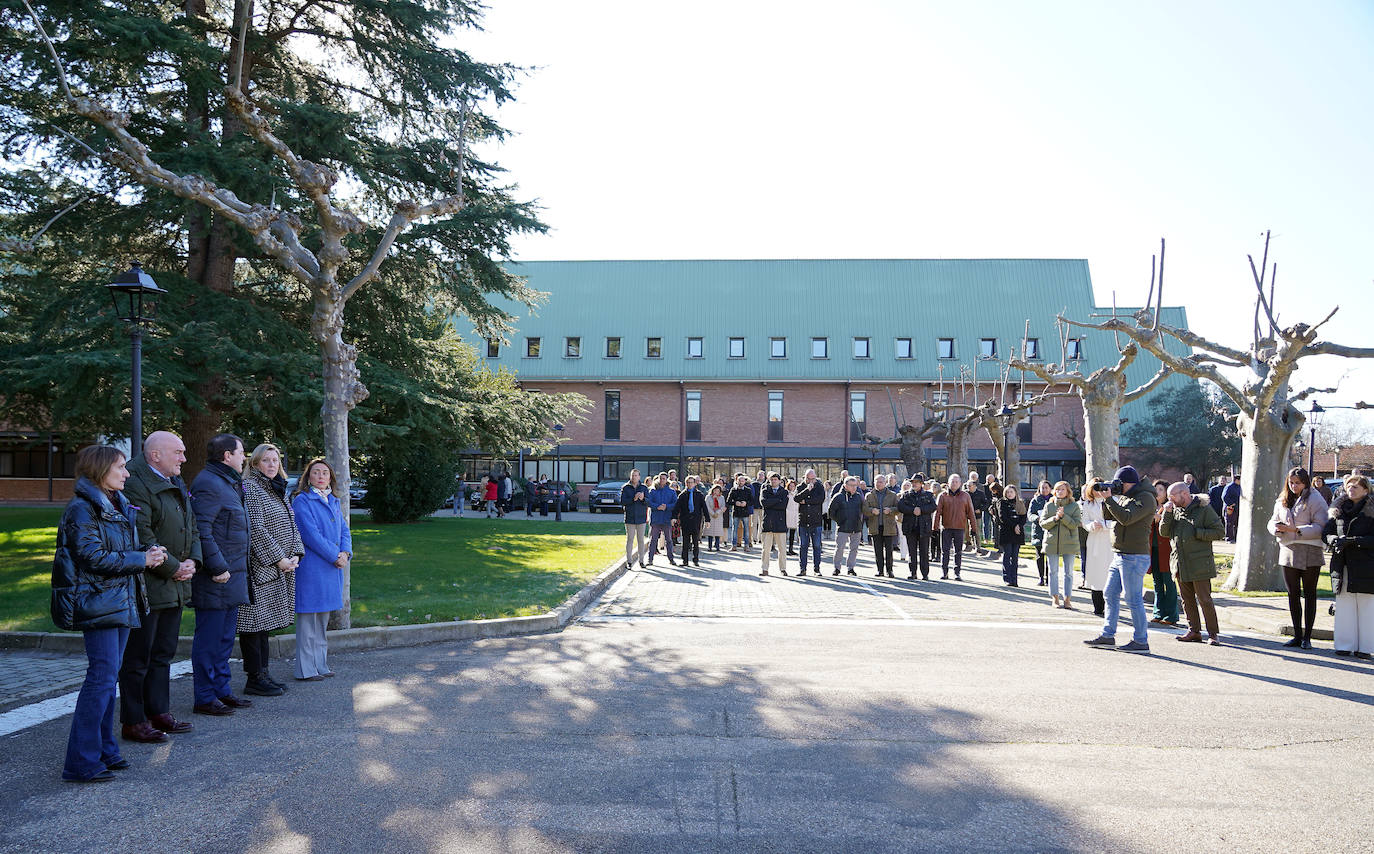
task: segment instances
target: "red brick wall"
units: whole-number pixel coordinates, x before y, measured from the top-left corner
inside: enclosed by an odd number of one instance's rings
[[[702,392],[702,443],[709,445],[750,446],[766,443],[768,392],[784,391],[784,442],[773,444],[784,448],[789,445],[843,447],[850,403],[843,383],[694,383],[686,386],[657,382],[584,383],[530,381],[525,385],[548,392],[576,392],[585,395],[593,405],[584,422],[567,424],[563,436],[569,445],[678,445],[681,436],[682,392],[689,390]],[[867,392],[867,433],[884,437],[894,436],[896,427],[887,391],[909,421],[919,419],[927,385],[853,384],[849,391]],[[1075,444],[1063,434],[1071,428],[1079,435],[1083,434],[1081,407],[1076,396],[1051,399],[1038,409],[1033,421],[1033,448],[1070,449]],[[604,442],[604,394],[609,388],[621,392],[620,442]],[[984,431],[977,431],[970,447],[990,449],[992,445]]]
[[[44,478],[0,478],[0,501],[29,502],[43,502],[48,500],[48,480]],[[53,481],[53,500],[64,503],[72,497],[74,480],[56,477]]]

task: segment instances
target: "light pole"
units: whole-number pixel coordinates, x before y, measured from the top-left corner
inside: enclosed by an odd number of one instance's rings
[[[1315,433],[1324,415],[1325,410],[1313,399],[1307,418],[1310,429],[1308,455],[1308,469],[1309,477],[1314,474],[1313,470],[1315,459]]]
[[[131,363],[131,457],[141,453],[142,431],[142,390],[141,367],[143,328],[150,325],[156,313],[156,298],[166,294],[142,268],[140,262],[134,261],[128,271],[119,275],[112,283],[106,285],[114,306],[117,317],[129,325],[132,348]]]
[[[555,483],[566,483],[560,479],[561,461],[561,436],[564,426],[556,423],[552,426],[556,434],[555,455]],[[562,522],[561,510],[563,502],[563,489],[560,487],[555,489],[555,521]]]
[[[1004,486],[1008,484],[1015,486],[1019,494],[1021,486],[1018,472],[1018,479],[1013,482],[1010,478],[1009,439],[1010,433],[1014,426],[1015,412],[1010,406],[1004,404],[998,416],[1003,429],[1002,481]]]

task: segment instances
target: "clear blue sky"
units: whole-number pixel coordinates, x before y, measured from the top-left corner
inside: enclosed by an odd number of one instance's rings
[[[1342,310],[1325,329],[1339,342],[1374,347],[1374,2],[1105,2],[707,2],[676,4],[590,0],[491,0],[485,33],[462,40],[477,57],[536,67],[500,118],[518,135],[494,153],[526,196],[540,199],[553,233],[517,244],[523,260],[610,258],[885,257],[1082,257],[1090,261],[1099,303],[1139,303],[1147,291],[1151,253],[1168,237],[1166,301],[1186,306],[1194,329],[1234,345],[1248,341],[1253,291],[1245,254],[1259,253],[1264,229],[1274,230],[1280,322],[1316,321],[1338,303]],[[1333,401],[1374,398],[1374,362],[1346,375]],[[1327,385],[1346,373],[1334,359],[1315,361],[1302,379]]]

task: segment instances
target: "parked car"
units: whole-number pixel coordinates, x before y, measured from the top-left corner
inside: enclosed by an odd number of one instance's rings
[[[367,493],[367,486],[364,479],[355,476],[351,479],[348,490],[350,498],[351,506],[355,508],[362,508],[366,507]]]
[[[590,512],[622,513],[623,509],[620,501],[621,491],[624,484],[624,480],[606,480],[598,483],[592,490],[589,496],[588,503]]]

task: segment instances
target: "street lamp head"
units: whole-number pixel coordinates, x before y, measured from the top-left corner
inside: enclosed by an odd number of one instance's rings
[[[1005,425],[1010,425],[1015,418],[1015,411],[1008,405],[1004,404],[999,413],[999,418],[1003,419]]]
[[[1324,416],[1325,410],[1318,404],[1316,400],[1313,400],[1307,416],[1308,424],[1314,429],[1319,426]]]
[[[152,319],[156,311],[156,298],[166,294],[166,290],[161,288],[142,268],[141,263],[134,261],[129,270],[117,276],[114,281],[106,285],[117,315],[122,320],[131,324],[142,324]]]

